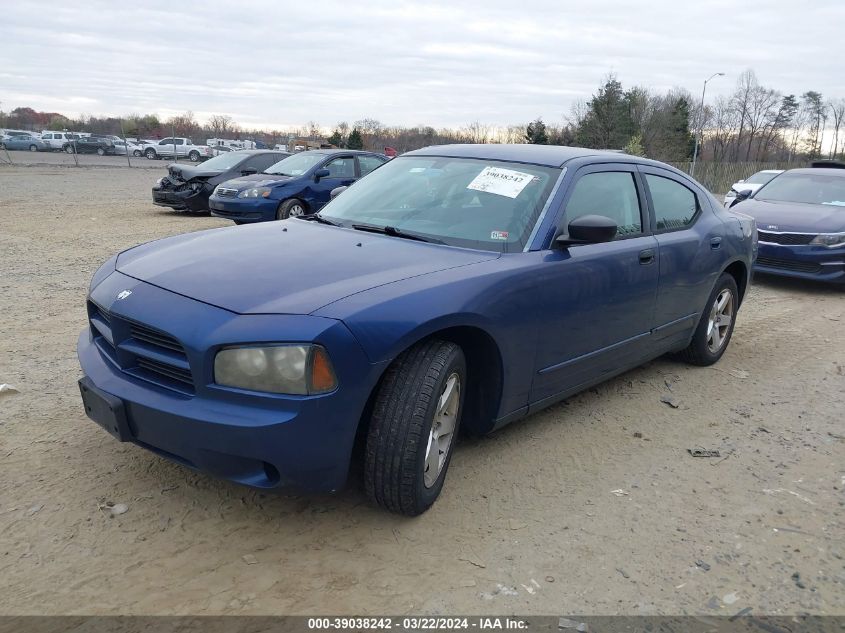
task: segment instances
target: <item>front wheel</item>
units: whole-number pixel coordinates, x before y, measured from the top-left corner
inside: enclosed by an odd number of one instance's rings
[[[98,148],[97,150],[97,154],[100,156],[104,156],[105,154],[105,150],[102,148]]]
[[[65,152],[69,154],[73,154],[74,152],[73,147],[70,145],[66,145],[64,149]]]
[[[200,158],[200,154],[199,153],[195,151],[191,151],[188,156],[189,160],[192,162],[198,162]]]
[[[142,150],[134,150],[133,152],[133,156],[136,157],[140,157],[144,154],[140,151]]]
[[[151,149],[149,149],[145,151],[145,155],[148,160],[153,160],[157,158],[155,150]]]
[[[711,294],[689,346],[679,353],[680,358],[691,364],[701,366],[708,366],[717,362],[725,352],[732,336],[739,304],[739,296],[736,281],[730,274],[723,273],[719,278]]]
[[[29,151],[33,152],[37,152],[38,151],[38,147],[34,144],[33,144],[29,146]]]
[[[276,218],[278,220],[286,219],[290,217],[298,217],[306,214],[304,205],[299,199],[290,199],[281,203],[277,211]]]
[[[364,468],[365,489],[370,500],[389,511],[415,517],[427,510],[440,495],[459,429],[466,387],[466,361],[461,348],[452,342],[433,339],[415,345],[397,358],[387,371],[378,392],[369,425]]]

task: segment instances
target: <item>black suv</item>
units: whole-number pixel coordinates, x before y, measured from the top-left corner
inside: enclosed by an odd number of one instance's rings
[[[87,137],[81,137],[65,144],[63,147],[64,151],[71,154],[75,152],[80,154],[95,153],[101,156],[106,155],[114,155],[116,152],[114,143],[111,138],[104,135],[95,135],[93,134]]]

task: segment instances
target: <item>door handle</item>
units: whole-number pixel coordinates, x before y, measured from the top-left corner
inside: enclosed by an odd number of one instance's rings
[[[653,263],[655,258],[655,254],[653,249],[647,249],[639,252],[639,263],[642,265],[647,265]]]
[[[710,239],[710,245],[712,250],[717,250],[721,247],[722,239],[721,237],[715,237]]]

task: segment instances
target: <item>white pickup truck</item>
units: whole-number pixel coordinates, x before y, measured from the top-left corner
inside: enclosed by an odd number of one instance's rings
[[[204,145],[194,145],[190,138],[169,137],[154,143],[143,145],[143,153],[146,158],[152,160],[166,158],[186,158],[192,162],[197,162],[213,157],[212,149]]]

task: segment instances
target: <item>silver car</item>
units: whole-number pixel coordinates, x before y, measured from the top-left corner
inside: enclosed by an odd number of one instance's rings
[[[33,152],[40,151],[49,151],[50,147],[38,137],[30,136],[16,135],[5,137],[0,143],[1,146],[10,150],[28,150]]]

